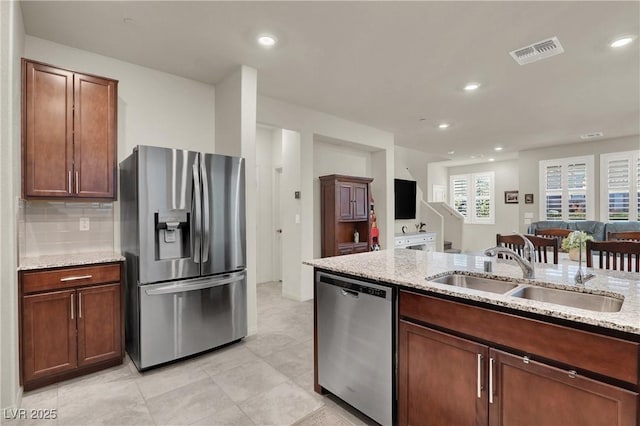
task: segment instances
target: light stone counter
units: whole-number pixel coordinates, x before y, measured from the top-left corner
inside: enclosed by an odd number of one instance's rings
[[[122,261],[126,259],[118,253],[112,252],[88,252],[86,253],[81,253],[58,255],[46,255],[34,257],[26,257],[21,259],[18,267],[18,271],[30,270],[61,267],[68,267],[104,263]]]
[[[489,273],[483,272],[484,261],[492,258],[487,257],[401,249],[395,249],[305,261],[304,263],[315,267],[351,275],[394,284],[407,288],[416,288],[432,292],[509,308],[640,335],[640,274],[596,269],[588,269],[597,276],[582,286],[574,284],[574,276],[578,269],[578,262],[554,264],[536,264],[536,279],[532,280],[523,279],[520,267],[510,261],[492,259],[493,272]],[[515,279],[519,283],[607,295],[620,298],[625,297],[620,312],[597,312],[470,289],[427,281],[453,271],[495,278],[502,277],[511,281]]]

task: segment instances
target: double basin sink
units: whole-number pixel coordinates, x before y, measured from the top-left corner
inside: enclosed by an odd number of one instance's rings
[[[429,281],[442,284],[501,294],[524,299],[532,300],[600,312],[619,312],[624,299],[603,295],[556,289],[517,283],[470,275],[451,273]]]

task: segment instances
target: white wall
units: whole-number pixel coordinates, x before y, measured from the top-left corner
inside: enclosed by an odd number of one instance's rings
[[[16,215],[17,199],[20,193],[20,139],[21,135],[20,122],[20,90],[21,78],[20,57],[22,56],[25,36],[20,5],[17,1],[0,1],[0,190],[0,239],[2,246],[0,253],[0,409],[15,408],[19,405],[21,390],[19,386],[18,351],[17,266],[17,248]]]
[[[26,36],[24,57],[77,71],[95,74],[119,80],[118,89],[118,161],[122,160],[132,152],[133,147],[140,144],[194,150],[214,153],[215,126],[214,121],[215,90],[214,86],[78,49],[30,36]]]
[[[300,228],[300,239],[297,243],[299,248],[300,259],[314,259],[314,224],[319,212],[315,210],[313,199],[315,181],[314,170],[314,139],[315,135],[353,143],[367,147],[372,151],[377,150],[372,156],[374,182],[371,190],[376,192],[376,209],[383,242],[393,240],[393,199],[394,139],[392,134],[367,126],[263,96],[258,96],[258,122],[279,128],[297,131],[300,137],[300,156],[297,166],[300,171],[300,189],[301,193],[300,208],[301,219]],[[299,269],[298,273],[294,275],[299,277],[300,299],[305,300],[313,297],[313,269],[294,260],[286,260],[285,269],[290,268]],[[289,216],[283,220],[291,221],[293,217]]]
[[[454,167],[448,169],[449,176],[454,175],[493,171],[495,175],[495,225],[477,224],[464,224],[462,246],[462,251],[479,252],[495,245],[496,233],[511,233],[518,228],[519,204],[504,204],[504,191],[511,190],[519,190],[518,160],[510,160],[497,162],[485,163]],[[520,202],[524,204],[524,198],[522,190],[520,190]]]
[[[433,194],[433,185],[441,185],[448,189],[449,184],[447,167],[441,164],[442,163],[429,163],[427,166],[427,199],[426,201],[430,202],[434,201]],[[448,190],[447,193],[448,196]]]
[[[351,147],[316,141],[313,146],[314,188],[313,200],[315,212],[321,212],[321,190],[319,177],[333,174],[337,174],[361,177],[373,177],[371,171],[371,153]],[[314,220],[314,257],[318,258],[321,257],[321,215],[317,214]]]
[[[635,135],[625,137],[563,145],[532,150],[521,151],[519,154],[518,163],[521,201],[519,215],[519,228],[521,232],[526,232],[528,225],[524,225],[524,213],[529,212],[534,214],[533,222],[539,220],[539,204],[541,200],[539,190],[539,161],[545,160],[587,155],[594,155],[595,186],[592,194],[595,198],[595,220],[601,220],[600,215],[600,187],[599,183],[600,173],[600,154],[615,152],[620,152],[640,149],[640,136]],[[534,193],[534,204],[523,204],[524,193]]]
[[[216,111],[216,153],[227,155],[244,157],[245,161],[245,203],[246,249],[247,307],[248,335],[255,334],[257,330],[256,269],[257,202],[256,198],[257,188],[256,163],[256,107],[257,85],[257,71],[251,67],[241,66],[216,85],[215,107]]]
[[[256,132],[256,163],[257,185],[257,240],[256,279],[257,283],[268,282],[274,280],[274,273],[272,253],[273,249],[275,234],[275,228],[273,218],[273,178],[274,167],[273,163],[274,157],[274,149],[273,145],[274,131],[266,127],[258,126]]]
[[[294,131],[282,129],[282,163],[281,190],[280,196],[281,206],[282,250],[283,267],[282,274],[282,292],[284,296],[296,300],[307,300],[313,296],[307,293],[310,290],[301,284],[301,270],[300,266],[303,258],[300,247],[305,234],[303,226],[302,213],[303,202],[309,200],[311,192],[305,192],[301,190],[301,170],[300,166],[301,150],[300,134]],[[296,191],[301,192],[301,198],[297,199],[293,196]]]

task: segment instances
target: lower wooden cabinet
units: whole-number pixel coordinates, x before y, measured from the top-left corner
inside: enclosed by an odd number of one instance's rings
[[[421,322],[429,316],[436,322],[445,322],[450,315],[453,327],[464,322],[463,318],[455,317],[455,303],[442,300],[443,305],[451,304],[450,309],[439,312],[431,310],[419,310],[419,295],[400,292],[400,320],[398,332],[398,425],[442,425],[446,424],[483,425],[561,425],[565,426],[638,425],[639,396],[636,392],[587,377],[570,369],[561,369],[525,356],[498,350],[485,340],[478,342],[449,333],[412,322],[407,313],[418,314],[416,320]],[[482,320],[482,312],[478,311],[475,318],[478,329],[486,329],[496,325]],[[576,347],[574,354],[578,360],[582,347]],[[531,338],[527,335],[521,335],[522,345]],[[638,390],[637,381],[629,385],[630,389]],[[588,347],[588,339],[583,339],[583,344]]]
[[[76,331],[76,325],[74,309],[75,290],[69,290],[24,296],[22,306],[22,373],[25,380],[29,380],[52,375],[77,368]]]
[[[83,366],[119,357],[122,352],[121,337],[121,305],[120,301],[121,295],[120,284],[112,284],[110,285],[98,286],[77,290],[78,312],[77,319],[78,341],[78,365]]]
[[[124,355],[123,350],[121,263],[88,267],[20,272],[20,315],[21,381],[26,391],[72,377],[121,363]]]
[[[399,425],[485,425],[488,418],[488,410],[485,384],[481,375],[487,373],[483,366],[488,355],[488,347],[463,339],[452,336],[404,321],[400,321],[399,330]]]
[[[545,364],[529,360],[525,363],[522,357],[494,349],[490,349],[489,360],[493,362],[494,386],[494,400],[490,404],[489,425],[564,425],[568,426],[605,425],[636,425],[636,415],[638,394],[624,389],[581,376],[571,371],[562,370]]]

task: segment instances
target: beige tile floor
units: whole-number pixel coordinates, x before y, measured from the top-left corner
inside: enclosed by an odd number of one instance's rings
[[[233,345],[196,357],[140,374],[127,356],[123,365],[23,394],[21,409],[57,409],[57,420],[1,420],[12,425],[34,424],[43,425],[282,425],[296,424],[305,426],[328,425],[348,426],[373,424],[369,419],[332,397],[317,395],[313,390],[313,302],[296,302],[282,297],[280,283],[258,284],[258,334]]]

